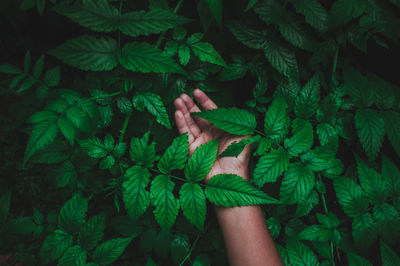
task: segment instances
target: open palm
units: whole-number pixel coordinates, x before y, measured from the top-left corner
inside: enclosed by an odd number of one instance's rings
[[[232,135],[215,127],[205,120],[196,116],[192,117],[190,113],[197,112],[202,112],[199,108],[187,94],[183,94],[175,100],[176,111],[175,116],[176,124],[179,131],[182,134],[187,132],[189,139],[189,152],[190,156],[200,145],[217,138],[220,137],[218,145],[218,154],[221,154],[232,142],[241,140],[247,136]],[[238,157],[223,157],[216,160],[211,170],[205,179],[205,183],[213,176],[219,174],[235,174],[247,179],[248,177],[248,164],[250,153],[250,147],[247,145]],[[198,89],[193,92],[196,101],[197,101],[205,111],[218,108],[217,106],[205,93]]]

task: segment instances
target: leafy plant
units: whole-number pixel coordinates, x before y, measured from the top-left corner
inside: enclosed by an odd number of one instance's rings
[[[392,80],[364,64],[372,54],[387,50],[394,53],[398,44],[399,1],[355,0],[318,1],[314,0],[256,0],[244,1],[198,0],[195,5],[183,1],[151,0],[147,1],[83,0],[4,1],[5,24],[10,26],[3,33],[1,71],[4,75],[0,85],[6,108],[1,113],[2,171],[0,194],[0,254],[14,254],[17,260],[29,265],[57,263],[61,265],[173,265],[222,265],[227,263],[222,238],[210,204],[229,207],[261,204],[271,234],[285,263],[289,265],[395,265],[399,264],[400,230],[400,172],[398,168],[400,152],[400,95],[396,77]],[[220,108],[192,114],[231,134],[250,135],[245,140],[233,143],[224,151],[218,150],[218,139],[204,144],[189,157],[188,134],[177,136],[173,120],[173,100],[182,93],[191,94],[195,88],[201,88],[215,99]],[[213,176],[206,185],[202,181],[210,171],[216,157],[237,157],[247,144],[252,146],[250,182],[229,173]],[[42,40],[41,35],[47,31],[56,38]],[[46,26],[39,24],[28,25],[24,21],[46,21]],[[25,37],[23,27],[28,27],[34,34]],[[14,18],[5,13],[19,14]]]

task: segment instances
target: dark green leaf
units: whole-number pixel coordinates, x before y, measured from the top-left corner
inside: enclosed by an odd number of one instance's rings
[[[148,170],[142,167],[138,166],[133,166],[126,170],[125,176],[127,180],[122,184],[123,190],[123,198],[127,212],[131,218],[135,220],[139,218],[146,210],[150,203],[150,198],[149,193],[146,189],[149,182],[149,178],[151,175]]]
[[[203,230],[204,223],[206,215],[206,199],[203,191],[199,184],[192,183],[185,183],[181,188],[179,193],[180,195],[180,201],[183,212],[187,219],[200,230]]]
[[[133,104],[138,110],[143,111],[145,107],[150,113],[156,117],[156,121],[161,124],[170,129],[171,129],[171,126],[168,115],[162,100],[160,96],[154,93],[150,92],[139,92],[134,95],[133,100]]]
[[[147,73],[151,72],[166,73],[177,73],[184,74],[185,72],[175,61],[175,60],[163,52],[152,45],[144,42],[132,42],[125,45],[122,50],[122,54],[120,58],[120,62],[123,67],[134,72],[142,72]]]
[[[71,234],[76,234],[80,229],[82,224],[85,222],[88,202],[80,193],[75,193],[70,200],[66,202],[60,211],[60,214],[58,218],[58,224],[60,228]]]
[[[96,248],[93,254],[93,258],[98,264],[103,265],[107,265],[112,263],[120,257],[124,251],[131,241],[133,239],[129,238],[115,238],[104,242]]]
[[[155,207],[154,214],[156,220],[161,227],[161,228],[166,230],[170,229],[173,225],[177,216],[179,209],[179,200],[174,196],[173,191],[175,184],[170,179],[170,178],[164,175],[157,175],[153,180],[151,184],[150,195],[152,205]]]
[[[232,134],[241,135],[253,134],[255,130],[256,126],[256,121],[254,115],[246,110],[234,108],[219,108],[203,112],[194,113],[196,115],[207,120],[218,128],[228,132]]]
[[[69,65],[83,70],[100,71],[105,71],[114,69],[117,65],[117,42],[113,39],[109,37],[104,37],[98,38],[91,36],[82,36],[66,42],[60,46],[50,51],[49,53]]]
[[[207,198],[214,204],[220,206],[230,207],[237,206],[244,206],[260,204],[273,203],[278,203],[278,201],[252,186],[245,180],[239,176],[231,174],[218,174],[220,175],[213,176],[208,182],[205,192]]]
[[[189,180],[196,182],[202,181],[207,175],[210,171],[212,167],[217,156],[218,148],[218,139],[215,139],[204,144],[198,147],[194,152],[189,159],[187,164],[185,168],[185,177]]]

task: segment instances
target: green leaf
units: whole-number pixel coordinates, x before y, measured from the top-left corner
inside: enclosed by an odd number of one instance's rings
[[[296,47],[297,47],[310,51],[312,51],[312,44],[306,33],[300,20],[293,16],[289,13],[283,18],[281,20],[279,24],[279,29],[283,37],[290,43]]]
[[[6,220],[8,216],[10,207],[10,203],[11,193],[10,191],[6,193],[2,195],[2,196],[0,199],[0,228]]]
[[[46,146],[46,149],[39,151],[32,157],[31,161],[35,163],[47,163],[45,164],[59,163],[65,161],[70,155],[69,147],[68,146],[65,142],[60,141],[56,141]]]
[[[70,143],[72,147],[74,145],[75,137],[75,133],[76,133],[72,123],[64,117],[59,117],[57,120],[58,129],[60,130],[60,131]]]
[[[61,230],[57,229],[45,239],[42,246],[40,250],[40,256],[42,260],[43,264],[47,264],[51,262],[60,258],[68,248],[72,245],[73,241],[73,237],[67,233]]]
[[[212,177],[208,182],[205,192],[207,198],[214,204],[220,206],[230,207],[237,206],[244,206],[261,204],[274,203],[278,203],[278,201],[252,186],[245,180],[239,176],[232,174],[220,174]]]
[[[221,0],[205,0],[208,4],[213,15],[219,27],[222,28],[222,19],[223,5],[223,1]]]
[[[80,229],[82,224],[85,222],[88,202],[80,193],[75,193],[70,200],[66,202],[60,211],[60,214],[58,218],[58,227],[71,234],[76,234]]]
[[[242,43],[247,46],[251,48],[258,49],[263,49],[267,43],[267,39],[268,33],[264,31],[256,30],[252,27],[248,25],[245,25],[243,22],[239,21],[235,21],[227,23],[227,26],[234,36]]]
[[[82,227],[79,233],[78,240],[79,244],[86,250],[90,250],[94,248],[97,244],[103,237],[103,232],[105,228],[105,214],[101,214],[99,215],[94,216],[85,223]]]
[[[258,14],[261,20],[262,20],[268,25],[272,23],[275,24],[279,24],[279,22],[283,19],[286,14],[285,10],[283,6],[280,1],[274,0],[268,0],[264,1],[260,1],[254,8],[254,12]]]
[[[240,141],[239,142],[235,141],[230,144],[222,153],[218,155],[219,158],[224,157],[238,157],[247,145],[261,140],[260,136],[256,135],[257,136],[246,138],[248,139],[244,138]]]
[[[172,143],[166,150],[160,159],[158,165],[158,169],[163,173],[167,174],[176,169],[183,169],[188,156],[189,149],[188,134],[186,133],[174,139]]]
[[[290,262],[290,265],[299,265],[297,266],[303,265],[305,266],[318,265],[318,259],[317,257],[310,248],[301,242],[299,241],[290,241],[286,246]]]
[[[326,149],[325,147],[319,146],[314,149],[309,151],[301,156],[301,161],[311,169],[311,170],[316,171],[322,171],[331,167],[334,159],[335,153],[330,150]]]
[[[124,142],[119,142],[114,148],[112,152],[115,157],[117,158],[121,158],[125,153],[127,149],[127,144]]]
[[[57,266],[86,266],[87,252],[77,245],[71,247],[67,250],[59,261]]]
[[[29,138],[25,152],[24,159],[24,164],[38,151],[42,150],[55,140],[56,136],[57,136],[58,130],[57,126],[55,122],[56,116],[48,120],[42,121],[35,125]]]
[[[148,35],[161,32],[192,21],[190,19],[180,16],[170,11],[163,9],[153,9],[147,12],[143,11],[131,12],[123,14],[120,19],[120,23],[119,28],[121,32],[132,37],[135,37],[141,35]]]
[[[326,31],[327,28],[328,14],[324,7],[316,0],[297,0],[292,2],[294,2],[294,7],[297,13],[299,13],[305,16],[305,19],[307,23],[308,23],[315,28],[322,32]]]
[[[307,83],[300,92],[299,97],[296,98],[295,103],[295,114],[299,117],[307,119],[313,116],[317,110],[320,98],[320,86],[318,76],[314,75]]]
[[[176,63],[174,59],[162,51],[151,45],[147,43],[143,42],[132,42],[125,45],[122,50],[122,54],[120,58],[120,62],[123,67],[134,72],[142,72],[147,73],[151,72],[164,73],[176,73],[185,74],[185,71]]]
[[[199,184],[191,183],[185,183],[181,188],[179,192],[180,196],[180,203],[184,214],[191,223],[196,226],[199,230],[204,231],[204,223],[206,216],[206,199],[203,191]]]
[[[350,22],[354,18],[358,17],[364,12],[367,7],[366,1],[361,0],[339,0],[334,2],[330,10],[329,23],[330,27],[336,27],[343,26]]]
[[[286,110],[288,107],[285,100],[281,96],[274,99],[265,115],[264,124],[264,130],[267,135],[273,140],[282,141],[285,136],[288,132],[290,123],[290,119],[287,115]]]
[[[193,52],[201,61],[219,65],[222,66],[226,66],[226,63],[219,53],[218,53],[210,43],[206,42],[198,42],[196,43],[195,43],[190,46]]]
[[[90,157],[95,158],[101,158],[105,157],[108,153],[108,152],[100,139],[96,137],[94,137],[89,139],[83,140],[79,140],[79,143],[82,148],[87,152]]]
[[[348,262],[349,262],[349,266],[357,266],[362,265],[369,266],[373,266],[369,261],[363,258],[356,254],[351,252],[347,252]]]
[[[377,223],[377,226],[379,233],[384,241],[390,244],[394,244],[398,240],[400,236],[400,216],[398,211],[391,204],[387,203],[382,203],[382,204],[374,206],[373,212],[373,216]]]
[[[77,176],[77,173],[75,167],[72,163],[71,161],[67,160],[62,163],[62,164],[55,168],[53,173],[55,177],[55,182],[58,188],[67,186],[72,181],[74,181]]]
[[[99,168],[102,170],[109,169],[115,164],[115,157],[111,155],[108,155],[108,156],[102,159],[99,164]]]
[[[218,76],[219,80],[224,81],[239,79],[244,77],[247,72],[248,68],[248,64],[247,66],[245,59],[240,56],[235,56],[235,54],[232,58],[234,62],[228,65],[223,69],[221,71]]]
[[[312,190],[306,198],[298,203],[296,210],[296,216],[300,217],[309,214],[312,209],[319,203],[319,197],[318,193],[314,190]]]
[[[125,177],[128,179],[122,184],[123,190],[123,200],[128,214],[131,218],[135,220],[139,218],[145,211],[150,204],[150,200],[149,193],[146,189],[149,182],[149,178],[151,175],[148,170],[142,167],[138,166],[133,166],[126,170]]]
[[[121,97],[117,99],[117,105],[119,110],[124,114],[128,115],[132,114],[133,108],[132,101],[125,97]]]
[[[352,217],[356,217],[365,212],[368,206],[368,202],[365,197],[359,185],[357,185],[354,181],[349,178],[345,177],[338,177],[334,179],[334,188],[339,202],[342,206],[344,212],[348,215]]]
[[[368,79],[362,75],[359,71],[351,68],[347,69],[346,67],[343,72],[343,76],[345,83],[343,84],[345,91],[349,94],[352,99],[354,104],[358,107],[368,107],[372,105],[374,100],[374,92],[372,89]]]
[[[385,202],[388,196],[388,189],[387,185],[382,178],[381,175],[372,168],[369,168],[357,155],[356,157],[358,175],[360,182],[362,188],[365,194],[371,201],[374,205]]]
[[[183,41],[187,34],[187,30],[183,27],[175,27],[173,31],[173,39],[177,41]]]
[[[396,265],[400,265],[400,258],[387,244],[382,241],[380,241],[380,248],[381,260],[382,266],[389,266]]]
[[[117,65],[118,61],[117,52],[117,42],[113,39],[109,37],[104,37],[98,38],[91,36],[82,36],[68,41],[56,48],[50,51],[49,53],[69,65],[86,71],[88,70],[95,71],[108,71],[114,69]]]
[[[36,62],[34,66],[32,74],[35,79],[39,79],[43,71],[44,57],[44,55],[42,55]]]
[[[382,180],[387,184],[389,192],[390,197],[396,202],[400,202],[400,172],[397,166],[392,162],[385,156],[383,154],[382,159]]]
[[[315,176],[312,170],[304,166],[299,163],[292,163],[289,167],[284,176],[282,180],[282,184],[280,189],[280,193],[281,201],[290,204],[297,203],[307,198],[309,194],[314,187],[315,183]]]
[[[266,42],[264,46],[264,52],[267,59],[274,68],[280,73],[291,79],[298,80],[298,66],[295,55],[288,49],[281,45],[270,42]]]
[[[354,217],[352,224],[352,233],[356,247],[365,250],[369,247],[376,241],[377,237],[377,226],[370,213],[366,212],[359,216]]]
[[[202,181],[207,175],[210,171],[214,163],[217,156],[218,148],[218,139],[215,139],[204,144],[198,147],[194,152],[189,159],[184,172],[187,179],[191,181],[198,182]]]
[[[393,85],[381,78],[375,75],[373,75],[368,77],[368,85],[371,86],[371,87],[374,92],[374,102],[376,106],[380,109],[389,109],[393,107],[395,102],[395,94],[393,90]]]
[[[136,164],[142,165],[145,167],[152,167],[155,160],[156,160],[155,145],[155,141],[150,144],[149,143],[149,136],[150,132],[148,132],[144,134],[142,138],[132,138],[130,144],[130,157],[132,161],[138,163]]]
[[[255,117],[253,114],[243,109],[231,108],[219,108],[203,112],[194,113],[195,115],[207,120],[218,128],[228,132],[229,133],[239,135],[244,135],[253,134],[257,125]]]
[[[104,32],[110,32],[115,31],[118,27],[120,22],[120,18],[118,10],[116,8],[109,4],[107,0],[84,0],[82,6],[72,6],[60,5],[55,7],[54,10],[58,13],[67,17],[84,27],[88,28],[95,31]]]
[[[375,160],[381,148],[384,139],[385,129],[385,125],[384,121],[374,110],[370,109],[361,109],[357,111],[355,117],[355,124],[360,141],[368,157],[371,161]]]
[[[312,124],[307,120],[296,118],[292,124],[292,132],[293,136],[290,138],[284,140],[284,145],[290,155],[295,156],[299,155],[299,154],[309,150],[313,143],[313,131]]]
[[[160,96],[154,93],[150,92],[138,92],[134,95],[133,100],[133,104],[138,110],[143,112],[145,107],[152,115],[156,116],[156,121],[161,124],[170,129],[171,129],[171,126],[168,115],[162,100]]]
[[[93,254],[93,257],[94,261],[101,265],[107,265],[112,263],[120,257],[126,248],[129,244],[131,242],[132,238],[115,238],[104,242],[96,248]]]
[[[1,65],[0,66],[0,71],[1,73],[12,74],[21,74],[22,72],[18,67],[10,64],[3,64]]]
[[[387,132],[387,136],[394,149],[398,155],[399,157],[400,155],[400,114],[399,112],[391,111],[386,111],[382,113],[381,113],[385,126],[385,131]]]
[[[190,249],[190,244],[188,236],[185,234],[177,234],[173,236],[170,247],[171,251],[171,256],[175,264],[179,264],[184,258],[188,253]]]
[[[256,166],[254,170],[253,177],[253,181],[257,186],[262,187],[266,182],[272,183],[276,182],[277,178],[285,171],[288,169],[289,163],[289,155],[283,148],[278,148],[277,150],[273,149],[268,153],[261,157]]]
[[[152,205],[155,207],[154,214],[156,220],[161,227],[161,228],[166,230],[170,229],[173,225],[177,216],[179,209],[179,200],[174,197],[173,191],[175,184],[170,179],[170,178],[164,175],[159,175],[154,178],[151,184],[150,195]]]
[[[303,230],[303,231],[299,233],[298,238],[298,239],[303,240],[314,241],[325,242],[329,240],[331,230],[321,225],[311,225]]]
[[[184,66],[188,64],[191,56],[189,47],[188,46],[184,44],[180,44],[178,49],[178,53],[180,64]]]
[[[325,123],[323,124],[318,124],[316,128],[316,132],[318,136],[320,143],[323,146],[328,145],[330,148],[331,146],[329,145],[336,145],[336,144],[338,141],[338,134],[335,128],[329,124]]]

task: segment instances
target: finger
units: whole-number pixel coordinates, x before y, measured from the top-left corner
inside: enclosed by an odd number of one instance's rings
[[[181,111],[186,121],[188,127],[194,138],[197,138],[201,133],[201,131],[197,125],[194,121],[189,112],[184,102],[181,98],[177,98],[175,101],[175,105],[177,110]]]
[[[201,111],[199,108],[187,94],[182,94],[180,97],[184,102],[185,103],[187,108],[190,113],[198,112],[202,112]],[[197,124],[200,130],[203,130],[209,126],[210,126],[210,123],[207,121],[197,116],[192,116],[192,117]]]
[[[202,91],[200,89],[196,89],[193,93],[196,100],[205,110],[209,110],[218,108],[216,104]]]
[[[176,125],[180,134],[188,133],[189,145],[194,142],[194,138],[190,131],[185,119],[181,111],[179,110],[178,109],[175,113],[175,117]]]

